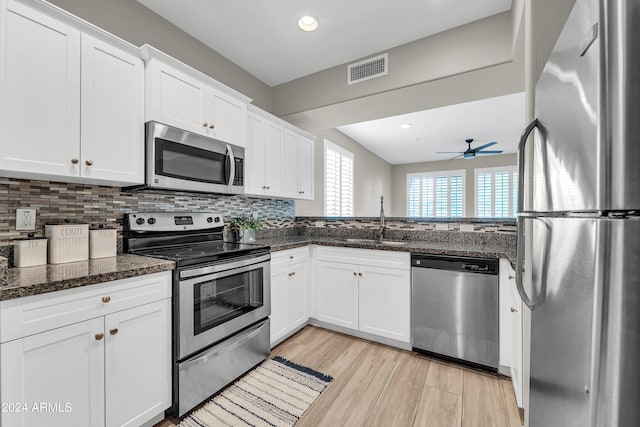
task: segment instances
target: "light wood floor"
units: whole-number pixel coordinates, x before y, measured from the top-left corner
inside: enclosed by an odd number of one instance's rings
[[[361,426],[496,427],[510,427],[521,426],[512,386],[509,379],[447,363],[412,353],[373,343],[319,328],[309,326],[274,349],[270,357],[280,356],[334,377],[332,382],[295,426],[301,427],[314,426]],[[166,419],[157,426],[167,427],[175,425]]]

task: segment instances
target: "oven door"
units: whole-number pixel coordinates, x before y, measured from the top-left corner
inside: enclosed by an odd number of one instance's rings
[[[270,315],[270,256],[266,255],[255,259],[253,264],[247,265],[247,260],[228,263],[225,270],[179,281],[179,322],[177,326],[179,337],[178,359],[180,360],[225,338]]]
[[[243,165],[244,149],[233,145],[154,122],[148,122],[147,128],[147,184],[152,187],[181,190],[221,193],[240,194],[244,192],[243,181]]]

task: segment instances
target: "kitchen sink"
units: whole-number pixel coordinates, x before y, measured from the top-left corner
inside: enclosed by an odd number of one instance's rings
[[[364,244],[375,245],[398,246],[406,246],[409,242],[401,241],[379,240],[370,239],[354,238],[343,238],[339,239],[334,239],[342,242],[353,243]]]

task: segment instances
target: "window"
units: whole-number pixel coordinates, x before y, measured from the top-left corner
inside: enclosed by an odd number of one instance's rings
[[[325,160],[325,177],[324,181],[325,185],[325,216],[329,216],[350,217],[354,215],[353,192],[353,182],[354,168],[353,153],[350,152],[337,145],[325,140],[324,144]]]
[[[490,168],[475,169],[475,183],[476,193],[475,200],[477,217],[493,217],[497,218],[510,217],[515,217],[517,206],[517,196],[518,174],[515,166]]]
[[[458,170],[456,171],[446,171],[427,173],[407,174],[407,198],[408,202],[407,217],[463,217],[465,213],[464,199],[465,197],[465,170]]]

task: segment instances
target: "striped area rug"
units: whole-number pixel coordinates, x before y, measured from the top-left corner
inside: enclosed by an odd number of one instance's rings
[[[279,356],[264,362],[221,392],[205,405],[184,419],[178,426],[182,427],[241,426],[293,426],[326,387],[333,378],[306,367],[294,363]]]

